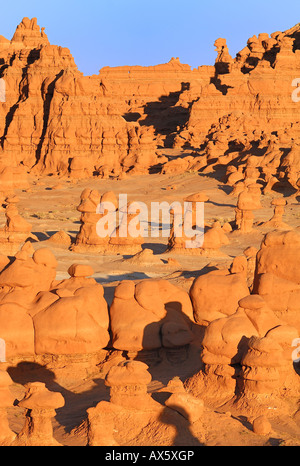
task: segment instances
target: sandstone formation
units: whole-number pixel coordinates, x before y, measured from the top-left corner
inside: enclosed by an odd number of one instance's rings
[[[300,239],[300,234],[298,228],[294,231],[272,231],[266,234],[257,255],[257,259],[253,291],[262,296],[278,317],[288,324],[300,330],[300,324],[298,315],[299,289],[300,284],[298,266],[298,247]]]
[[[14,261],[4,269],[0,275],[0,320],[1,338],[5,339],[6,345],[7,359],[23,356],[29,356],[34,354],[34,328],[32,318],[30,314],[31,307],[36,308],[35,304],[35,300],[40,292],[44,292],[49,290],[54,279],[55,279],[57,262],[52,253],[48,250],[43,248],[36,251],[34,253],[25,251],[27,248],[23,247],[21,251],[17,254]],[[6,319],[9,312],[10,319]]]
[[[11,256],[15,255],[20,248],[27,240],[31,240],[38,241],[37,237],[31,233],[32,225],[24,219],[22,217],[19,213],[16,204],[18,202],[17,198],[12,197],[6,200],[6,210],[5,208],[6,223],[4,227],[0,232],[0,250],[7,255]]]
[[[139,206],[132,203],[120,208],[119,213],[120,217],[119,222],[111,233],[108,246],[108,250],[111,254],[132,255],[136,254],[142,251],[142,245],[144,242],[144,238],[143,229],[139,217],[140,212]]]
[[[1,41],[1,74],[6,84],[6,100],[1,109],[1,170],[25,168],[25,172],[62,175],[77,179],[93,176],[119,178],[124,173],[139,175],[159,170],[163,173],[178,173],[190,170],[211,170],[219,164],[243,170],[243,178],[261,177],[267,190],[282,177],[296,189],[299,176],[296,160],[299,134],[297,127],[299,121],[297,104],[291,97],[291,84],[298,69],[299,39],[299,25],[283,32],[253,36],[235,58],[231,56],[224,38],[215,40],[217,54],[215,66],[200,66],[195,70],[173,57],[168,63],[149,67],[127,66],[101,69],[98,75],[85,76],[78,70],[68,49],[50,44],[44,29],[38,26],[36,18],[23,18],[11,40]],[[192,155],[170,160],[156,150],[161,146],[178,148],[189,147],[193,149]],[[246,161],[253,156],[257,158],[255,165]]]
[[[86,76],[79,72],[68,49],[50,44],[44,30],[38,26],[36,18],[30,19],[24,18],[18,27],[11,41],[1,44],[2,74],[6,84],[6,101],[2,108],[1,129],[2,136],[1,159],[4,166],[25,166],[27,170],[35,173],[69,175],[75,178],[83,178],[95,175],[102,177],[112,176],[117,177],[120,173],[133,170],[137,173],[148,173],[150,167],[159,164],[159,158],[156,154],[156,147],[153,129],[139,126],[133,121],[127,121],[122,117],[128,111],[128,105],[124,99],[113,101],[114,88],[102,75]],[[5,116],[12,107],[13,115],[5,120]]]
[[[88,434],[88,446],[118,446],[115,438],[118,427],[118,422],[123,423],[126,417],[130,417],[135,416],[136,419],[132,427],[135,428],[137,423],[142,422],[142,427],[147,424],[152,413],[159,410],[160,405],[155,402],[147,392],[147,387],[152,378],[149,372],[146,364],[138,361],[125,361],[111,367],[105,378],[105,384],[110,388],[110,402],[102,401],[94,408],[88,410],[87,428]]]
[[[271,431],[272,430],[271,425],[266,416],[262,415],[254,419],[253,424],[253,432],[259,435],[269,435]]]
[[[248,184],[245,188],[239,195],[236,209],[235,222],[237,229],[242,233],[248,233],[252,231],[253,223],[254,218],[253,211],[261,208],[260,199],[259,200],[260,193],[260,189],[259,185],[255,184]]]
[[[171,393],[170,397],[165,401],[165,405],[172,409],[176,411],[188,420],[192,424],[202,419],[204,408],[204,404],[202,400],[195,397],[186,391],[184,385],[180,379],[175,378],[170,380],[167,386],[164,390]]]
[[[130,445],[137,445],[141,442],[146,445],[161,446],[165,443],[171,443],[177,446],[177,432],[182,429],[189,432],[189,425],[202,436],[202,425],[203,403],[198,399],[186,393],[183,386],[176,390],[163,405],[155,401],[147,391],[152,378],[145,363],[137,361],[126,361],[112,367],[105,378],[105,383],[110,389],[110,401],[101,401],[93,408],[88,408],[88,418],[86,424],[88,446],[119,446],[125,436],[123,426],[130,424]],[[191,440],[192,435],[186,434],[187,439]],[[165,390],[169,392],[169,383]],[[195,445],[200,444],[195,441]]]
[[[144,280],[135,285],[133,281],[123,280],[115,289],[114,298],[110,310],[110,320],[112,336],[112,344],[115,349],[130,351],[157,350],[162,347],[171,348],[187,345],[193,340],[192,325],[194,321],[192,306],[188,294],[182,289],[165,280]]]
[[[46,248],[39,249],[33,253],[32,258],[25,248],[15,257],[15,259],[0,275],[0,336],[6,343],[7,359],[38,355],[76,354],[95,353],[108,344],[110,338],[108,330],[109,322],[108,307],[103,295],[103,287],[92,278],[93,270],[90,266],[73,264],[69,269],[70,278],[62,281],[55,281],[57,262],[52,253]],[[6,319],[9,312],[10,319]]]
[[[218,163],[233,166],[237,165],[242,170],[246,168],[248,156],[257,156],[256,167],[270,189],[283,176],[293,186],[299,177],[295,163],[295,154],[299,135],[298,128],[299,121],[296,102],[291,99],[291,84],[299,68],[298,64],[299,44],[299,24],[284,32],[276,32],[270,36],[266,34],[260,34],[249,39],[246,47],[238,53],[233,60],[229,54],[225,39],[218,39],[215,44],[218,54],[214,68],[215,73],[213,79],[207,76],[205,84],[198,88],[198,97],[192,101],[193,90],[185,90],[181,98],[188,102],[192,102],[189,107],[189,119],[176,138],[176,146],[192,146],[201,157],[206,158],[212,166]],[[217,147],[224,144],[219,152]]]
[[[242,412],[251,415],[266,413],[270,406],[276,409],[284,409],[284,401],[285,393],[289,392],[290,396],[297,396],[299,390],[296,381],[298,377],[293,367],[293,362],[291,356],[291,343],[298,335],[297,329],[286,324],[278,318],[261,297],[253,294],[240,300],[235,313],[227,317],[216,319],[209,324],[205,332],[203,343],[202,360],[204,364],[204,369],[187,380],[185,386],[193,395],[205,400],[213,406],[219,406],[225,403],[234,402]]]
[[[113,366],[106,376],[105,384],[110,387],[110,401],[115,404],[126,408],[146,410],[153,410],[155,405],[151,397],[147,392],[147,386],[151,381],[152,377],[148,371],[148,367],[144,363],[137,361],[126,361],[123,363],[119,363],[117,366]]]
[[[190,289],[190,295],[193,306],[194,316],[195,320],[198,324],[206,326],[213,321],[234,314],[237,308],[238,302],[240,299],[249,294],[245,270],[240,270],[232,269],[222,269],[209,272],[195,279]],[[227,299],[224,301],[224,293],[226,293]]]
[[[258,251],[258,249],[252,246],[247,248],[243,251],[243,253],[246,258],[247,262],[247,283],[250,291],[252,292],[256,266],[256,258]]]
[[[222,227],[219,221],[215,221],[212,225],[202,224],[201,211],[200,214],[196,213],[196,208],[194,208],[194,203],[199,202],[206,202],[204,201],[194,201],[195,197],[192,196],[188,198],[192,208],[187,208],[182,222],[179,215],[179,221],[176,221],[176,216],[173,216],[173,221],[166,251],[168,253],[194,255],[198,255],[210,257],[221,257],[225,254],[219,249],[223,246],[229,244],[229,240],[226,234],[227,225]],[[200,196],[195,198],[206,199]]]
[[[101,197],[98,191],[86,189],[82,192],[80,200],[81,201],[77,209],[81,214],[81,227],[79,232],[76,237],[75,243],[72,247],[73,251],[78,252],[85,252],[87,251],[100,252],[104,251],[108,244],[109,240],[109,230],[106,236],[102,237],[97,232],[97,223],[106,213],[106,209],[101,212],[99,208]]]
[[[21,167],[13,167],[8,165],[0,164],[0,194],[5,195],[12,194],[15,189],[28,189],[30,185],[27,179],[27,174],[25,170]]]
[[[300,24],[286,31],[252,36],[234,58],[223,36],[215,41],[216,64],[193,69],[174,57],[167,63],[154,66],[103,67],[95,76],[85,76],[79,71],[68,48],[50,44],[44,28],[39,28],[36,18],[23,18],[10,41],[0,35],[0,90],[6,92],[0,107],[0,210],[5,222],[0,231],[0,444],[20,446],[80,445],[99,446],[192,446],[236,443],[262,445],[300,443],[299,400],[300,323],[299,220],[300,164],[299,102],[292,98],[295,77],[300,70]],[[168,238],[149,240],[149,225],[138,197],[148,206],[153,200],[167,201],[172,226]],[[123,193],[136,196],[133,202],[123,201]],[[80,220],[73,217],[77,195]],[[157,231],[165,231],[165,222],[159,220]],[[23,214],[17,206],[27,204]],[[254,221],[258,209],[262,220]]]
[[[261,226],[269,228],[273,230],[288,230],[292,228],[287,224],[288,223],[283,222],[282,218],[284,214],[284,208],[287,204],[286,200],[282,198],[276,198],[272,200],[271,205],[274,206],[274,213],[272,217],[269,221],[262,223]]]
[[[248,343],[248,348],[241,360],[242,370],[241,377],[243,381],[241,399],[237,402],[251,412],[263,413],[265,414],[271,409],[282,410],[283,411],[288,410],[288,405],[285,398],[299,397],[298,376],[294,369],[291,354],[291,343],[298,338],[299,333],[296,328],[283,324],[279,325],[267,331],[264,336],[255,336],[251,337]]]
[[[163,424],[158,420],[164,409],[168,409],[165,416],[179,415],[201,435],[204,403],[214,408],[226,405],[253,419],[266,414],[270,407],[277,412],[289,413],[290,407],[285,398],[297,400],[299,396],[298,379],[291,355],[292,342],[299,340],[299,330],[291,320],[290,310],[274,311],[267,302],[268,295],[259,295],[262,276],[269,274],[268,268],[282,273],[296,275],[290,264],[288,269],[278,265],[283,255],[296,261],[297,231],[281,232],[275,231],[266,235],[260,251],[252,247],[246,249],[244,255],[235,257],[229,269],[219,269],[199,276],[194,282],[189,295],[166,280],[123,281],[116,287],[114,299],[109,310],[103,295],[103,287],[92,278],[94,270],[88,265],[74,263],[68,268],[69,279],[55,281],[56,260],[49,250],[41,248],[33,253],[31,243],[26,244],[0,274],[2,318],[1,323],[1,336],[7,344],[8,360],[54,356],[58,357],[94,353],[109,346],[111,333],[111,349],[128,355],[109,367],[104,380],[110,388],[110,402],[103,400],[89,410],[86,425],[88,445],[119,445],[123,438],[116,427],[135,415],[134,429],[135,441],[140,441],[150,427],[160,433]],[[156,351],[161,348],[176,349],[189,345],[196,341],[195,326],[204,326],[205,330],[201,346],[201,360],[203,368],[183,383],[173,379],[164,389],[171,394],[165,401],[164,408],[149,395],[146,388],[151,382],[149,367],[134,358],[142,351]],[[25,425],[14,441],[14,433],[9,441],[16,445],[58,444],[53,438],[51,419],[56,409],[63,406],[63,399],[51,398],[43,383],[37,382],[27,385],[25,397],[18,405],[27,409]],[[250,258],[256,260],[254,291],[248,288]],[[257,421],[253,431],[262,435],[267,430]],[[276,291],[284,295],[285,288],[278,286],[288,281],[280,278]],[[274,250],[274,244],[283,248]]]
[[[86,189],[81,193],[81,202],[77,209],[81,214],[81,227],[79,232],[76,237],[75,243],[72,247],[73,252],[85,252],[119,254],[127,254],[132,255],[142,251],[141,245],[144,243],[143,232],[139,220],[139,207],[132,203],[119,207],[117,198],[113,192],[108,192],[100,195],[98,191]]]
[[[84,354],[94,353],[107,346],[109,339],[108,327],[109,323],[107,304],[103,296],[103,287],[90,277],[94,273],[90,266],[72,265],[68,272],[71,278],[54,285],[47,294],[38,297],[44,302],[44,307],[32,316],[35,330],[35,353],[40,354]]]
[[[8,423],[7,412],[7,408],[13,405],[14,398],[9,388],[13,382],[11,378],[7,372],[3,370],[0,370],[0,446],[10,446],[15,438],[15,434],[10,428]]]
[[[26,409],[26,419],[24,427],[17,437],[13,444],[15,446],[59,446],[60,444],[53,438],[52,418],[56,414],[55,410],[64,406],[64,399],[61,393],[48,391],[44,383],[39,382],[34,382],[28,384],[26,387],[26,392],[24,398],[18,402],[18,406]]]

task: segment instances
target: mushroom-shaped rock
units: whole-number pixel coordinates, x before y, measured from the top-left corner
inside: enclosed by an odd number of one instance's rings
[[[14,445],[19,446],[58,446],[60,445],[53,437],[52,419],[55,415],[55,410],[64,406],[65,402],[63,396],[58,392],[52,392],[47,389],[44,383],[40,382],[32,382],[25,386],[26,390],[24,398],[18,402],[18,406],[26,409],[26,421],[24,427],[15,440]]]
[[[269,221],[262,223],[261,226],[274,229],[281,230],[291,230],[292,228],[286,223],[282,220],[284,213],[284,207],[286,206],[287,202],[284,198],[276,198],[272,200],[271,205],[274,206],[274,213],[272,217]]]
[[[152,379],[151,375],[148,370],[148,366],[146,364],[139,361],[124,361],[115,366],[112,367],[106,377],[105,384],[110,387],[132,385],[148,385]]]
[[[267,412],[271,408],[284,411],[289,407],[286,401],[289,395],[293,397],[299,396],[299,377],[295,371],[291,354],[291,347],[294,341],[298,341],[299,335],[296,329],[281,322],[276,319],[272,322],[267,316],[267,312],[260,309],[252,310],[252,321],[259,330],[259,335],[251,337],[248,343],[248,348],[241,361],[242,367],[241,379],[243,383],[241,398],[241,403],[244,407],[248,405],[250,411],[262,414]],[[253,315],[259,313],[259,317]],[[249,314],[248,310],[244,311]]]
[[[101,208],[100,201],[101,197],[99,192],[95,190],[86,189],[81,192],[80,203],[77,209],[81,214],[81,219],[80,217],[81,225],[80,230],[76,237],[75,243],[72,247],[73,252],[84,252],[88,251],[95,252],[104,252],[107,246],[109,239],[109,232],[105,232],[105,235],[100,235],[97,227],[98,223],[106,214],[106,210]]]
[[[140,219],[141,207],[139,203],[135,203],[133,202],[120,208],[120,217],[119,224],[112,230],[109,241],[109,251],[113,254],[124,254],[133,255],[141,251],[142,251],[142,245],[144,242],[144,231]]]
[[[241,360],[243,354],[247,347],[247,341],[252,335],[256,334],[256,330],[243,311],[240,307],[234,314],[227,317],[217,319],[211,322],[206,329],[202,343],[203,348],[202,353],[202,360],[204,364],[203,370],[197,373],[185,381],[185,386],[188,392],[198,398],[208,401],[216,406],[220,406],[234,397],[236,389],[237,365]]]
[[[260,185],[254,183],[245,186],[244,190],[240,193],[238,197],[237,206],[235,210],[236,215],[235,217],[235,221],[237,229],[241,231],[241,233],[247,233],[252,231],[253,221],[253,210],[259,209],[261,208],[260,199],[261,189]]]
[[[193,395],[204,399],[208,399],[215,403],[222,403],[233,398],[238,389],[236,380],[241,378],[242,374],[241,365],[248,353],[250,343],[252,339],[259,339],[265,335],[275,331],[281,323],[276,316],[260,296],[254,295],[249,295],[239,300],[237,311],[232,315],[222,318],[218,318],[212,321],[206,329],[202,343],[203,348],[202,355],[202,360],[205,366],[203,372],[196,374],[186,381],[186,385],[188,389]],[[291,339],[294,333],[288,335]],[[247,371],[245,371],[245,377],[247,377]]]
[[[148,367],[145,363],[138,361],[124,361],[115,366],[112,367],[107,374],[105,380],[105,385],[110,386],[110,401],[117,405],[131,409],[139,409],[145,411],[153,409],[156,407],[156,403],[147,392],[147,387],[152,379],[151,375],[148,371]]]

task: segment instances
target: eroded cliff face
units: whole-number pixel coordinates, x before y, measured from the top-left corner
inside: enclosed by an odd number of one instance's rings
[[[0,44],[1,63],[1,76],[4,80],[6,89],[5,101],[1,105],[1,148],[0,159],[3,166],[9,165],[24,166],[26,170],[41,174],[72,174],[83,177],[106,173],[119,173],[124,163],[126,171],[134,166],[140,157],[140,144],[142,149],[151,149],[152,153],[150,164],[156,164],[154,136],[147,127],[143,128],[131,122],[127,122],[122,116],[127,107],[113,104],[112,96],[106,89],[100,76],[84,76],[78,70],[68,49],[50,44],[44,31],[37,24],[35,19],[24,18],[10,42],[3,38]],[[150,131],[151,137],[147,137]]]
[[[191,147],[207,158],[208,164],[215,163],[227,164],[238,163],[252,155],[259,157],[256,166],[262,169],[269,168],[274,176],[283,172],[294,185],[298,179],[298,158],[300,129],[299,103],[296,79],[300,76],[300,24],[289,30],[270,34],[260,34],[249,39],[245,48],[238,53],[235,59],[230,56],[225,39],[218,39],[215,43],[218,54],[215,65],[215,75],[207,85],[198,90],[198,97],[191,96],[188,90],[181,95],[181,99],[190,103],[188,122],[175,138],[175,147]]]
[[[246,129],[249,133],[254,130],[279,131],[288,128],[299,121],[298,107],[292,98],[292,81],[298,77],[300,69],[300,48],[299,44],[300,30],[300,24],[285,32],[276,32],[272,34],[260,34],[249,39],[246,47],[238,53],[235,59],[230,56],[227,48],[225,39],[218,39],[215,44],[218,54],[215,65],[215,75],[209,84],[200,90],[198,97],[190,108],[189,120],[186,126],[187,140],[197,146],[204,142],[206,136],[212,125],[217,123],[219,119],[227,115],[243,116],[247,122]],[[185,99],[189,101],[193,100],[186,95]],[[232,124],[232,129],[240,129],[237,124],[234,128]]]
[[[79,71],[69,50],[63,47],[51,45],[43,28],[38,27],[36,19],[23,18],[11,41],[0,36],[0,76],[5,80],[5,101],[0,106],[0,169],[10,166],[23,167],[24,171],[39,174],[57,174],[80,178],[93,176],[118,177],[124,173],[145,174],[155,169],[170,172],[168,161],[157,149],[162,147],[191,148],[196,151],[186,163],[178,164],[176,170],[201,169],[213,163],[227,165],[239,163],[249,155],[259,156],[258,167],[269,167],[275,177],[284,172],[295,187],[298,179],[299,103],[292,98],[293,82],[300,74],[300,24],[285,32],[254,36],[248,40],[247,46],[232,59],[224,39],[217,39],[215,43],[217,54],[215,66],[201,66],[192,70],[189,65],[181,64],[178,58],[172,58],[169,63],[150,67],[132,66],[101,69],[98,75],[85,76]]]

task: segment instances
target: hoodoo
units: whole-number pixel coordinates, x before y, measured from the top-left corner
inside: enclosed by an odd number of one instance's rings
[[[10,39],[0,35],[0,446],[93,446],[112,447],[104,459],[137,462],[148,453],[128,452],[133,447],[149,446],[155,459],[187,460],[201,446],[249,446],[300,445],[300,226],[299,222],[300,178],[300,24],[282,32],[254,33],[234,57],[231,37],[215,29],[211,65],[201,64],[194,69],[178,57],[162,59],[167,62],[147,66],[131,65],[140,46],[144,60],[148,40],[158,27],[161,50],[155,45],[155,53],[173,50],[171,26],[181,42],[188,36],[187,47],[200,50],[191,32],[213,27],[205,10],[213,9],[214,27],[221,13],[225,25],[230,9],[201,5],[202,25],[193,29],[193,17],[198,21],[197,7],[183,4],[178,12],[170,0],[161,3],[159,12],[151,3],[151,13],[138,26],[129,0],[112,12],[114,25],[108,24],[112,36],[103,40],[101,21],[109,22],[110,1],[104,11],[95,1],[91,12],[87,5],[79,23],[72,14],[72,34],[68,35],[69,14],[53,0],[47,28],[39,26],[37,18],[23,18]],[[112,35],[121,54],[123,45],[131,55],[130,66],[104,66],[92,76],[80,71],[68,47],[52,44],[53,20],[62,11],[63,27],[57,22],[57,40],[62,32],[71,47],[75,30],[81,49],[94,60],[114,55]],[[263,7],[254,0],[244,15],[251,26],[251,10],[262,17]],[[269,1],[268,22],[272,24],[275,8]],[[97,28],[87,21],[91,13],[97,20]],[[126,41],[131,33],[136,37],[129,48]],[[150,2],[140,2],[139,15]],[[277,8],[289,15],[288,4]],[[162,14],[168,2],[172,11]],[[177,24],[173,14],[183,16]]]

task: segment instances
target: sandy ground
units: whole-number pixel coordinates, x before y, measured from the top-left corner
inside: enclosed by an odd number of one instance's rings
[[[218,219],[221,223],[234,221],[234,209],[237,199],[229,195],[230,189],[214,176],[187,173],[178,175],[150,175],[118,180],[92,180],[73,182],[52,177],[31,179],[31,192],[17,191],[20,214],[33,225],[32,232],[39,238],[39,242],[33,244],[34,248],[49,247],[58,259],[57,279],[68,278],[67,270],[72,263],[89,264],[95,269],[94,278],[104,286],[106,298],[109,304],[113,297],[114,287],[123,279],[136,280],[161,277],[181,286],[188,291],[195,277],[207,270],[210,264],[218,263],[227,266],[249,246],[259,247],[266,230],[256,226],[253,233],[244,235],[229,233],[230,244],[222,248],[220,257],[207,257],[172,255],[181,265],[172,269],[165,264],[170,254],[166,253],[167,238],[145,238],[144,248],[152,249],[155,255],[165,263],[157,266],[133,265],[126,261],[127,257],[90,254],[77,254],[62,246],[53,245],[49,240],[53,233],[63,230],[74,238],[80,227],[80,213],[76,210],[82,190],[86,188],[96,189],[100,192],[113,191],[117,194],[128,194],[128,201],[143,201],[149,206],[152,201],[181,201],[189,194],[204,190],[210,198],[205,207],[205,220],[208,224]],[[109,390],[104,384],[104,375],[97,364],[105,354],[101,352],[98,361],[71,364],[66,367],[61,361],[53,372],[51,362],[46,365],[22,362],[13,367],[9,367],[9,373],[15,383],[13,387],[16,398],[20,399],[24,391],[23,384],[35,380],[44,381],[49,389],[60,391],[65,398],[65,406],[58,410],[54,423],[54,437],[64,445],[86,445],[85,430],[78,428],[86,417],[86,409],[96,405],[100,400],[109,400]],[[300,444],[300,417],[272,419],[273,434],[263,437],[254,434],[248,420],[232,412],[217,412],[206,406],[203,418],[204,439],[200,444],[211,445],[277,445]],[[201,330],[193,345],[179,352],[163,352],[156,361],[154,355],[146,355],[153,381],[148,389],[157,401],[163,403],[163,396],[158,390],[165,386],[172,377],[179,376],[183,381],[201,368],[200,354]],[[177,425],[179,444],[200,445],[197,435],[182,416],[181,429]],[[271,199],[281,194],[275,192],[262,197],[262,209],[255,212],[255,222],[270,220],[272,214]],[[292,227],[298,227],[300,214],[298,203],[296,199],[289,201],[283,220]],[[12,428],[18,433],[24,422],[23,411],[16,406],[9,409],[9,419]],[[0,213],[0,224],[4,222],[4,214]]]

